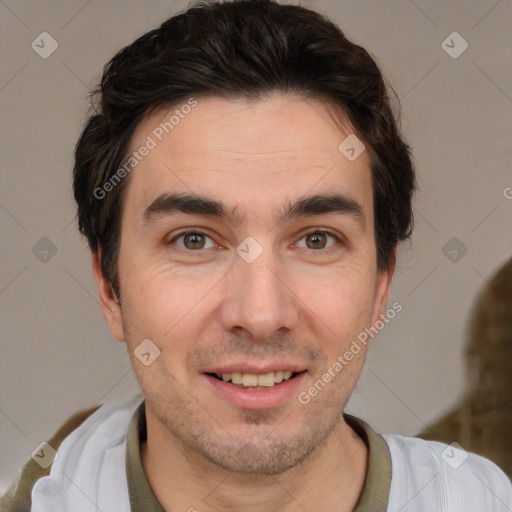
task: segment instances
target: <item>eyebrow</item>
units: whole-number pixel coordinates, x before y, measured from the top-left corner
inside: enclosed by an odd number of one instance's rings
[[[240,224],[242,220],[236,207],[229,209],[223,202],[203,196],[184,193],[172,193],[159,195],[145,210],[143,214],[143,224],[147,225],[160,218],[170,216],[175,213],[193,214],[206,216],[232,222],[234,224]],[[360,224],[362,231],[366,233],[366,220],[362,206],[354,199],[344,194],[338,193],[311,195],[300,198],[294,203],[288,202],[281,211],[274,215],[274,220],[278,222],[311,216],[326,214],[342,214],[352,216]]]

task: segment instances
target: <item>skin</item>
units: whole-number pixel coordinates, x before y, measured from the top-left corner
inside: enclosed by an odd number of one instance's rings
[[[198,105],[133,169],[125,194],[119,258],[120,304],[99,269],[99,254],[93,254],[93,267],[102,309],[114,338],[127,344],[134,371],[145,396],[148,438],[141,448],[143,465],[154,494],[166,510],[277,512],[352,511],[363,488],[367,467],[367,447],[341,416],[362,370],[366,347],[307,405],[301,404],[295,395],[279,407],[261,410],[236,408],[213,391],[202,372],[206,365],[243,360],[267,362],[277,359],[303,363],[308,369],[301,391],[305,391],[348,349],[358,334],[378,320],[385,312],[394,266],[394,256],[388,270],[377,273],[370,160],[367,150],[352,163],[337,148],[352,130],[346,120],[343,130],[331,119],[326,104],[276,93],[263,100],[222,99],[214,96],[198,98]],[[163,216],[149,226],[142,223],[142,211],[161,193],[177,191],[205,195],[235,207],[243,221],[239,224],[198,215]],[[273,213],[306,194],[335,192],[347,194],[360,203],[367,219],[365,232],[353,216],[330,213],[275,223]],[[136,130],[130,148],[139,148],[153,129],[172,114],[161,110],[147,119]],[[249,235],[263,247],[263,252],[251,265],[238,256],[235,249]],[[144,366],[133,354],[138,345],[148,337],[162,352],[150,366]],[[198,228],[209,236],[199,239],[200,250],[184,237],[175,239],[183,228]],[[331,230],[341,241],[329,236],[311,242],[310,228],[314,232]]]

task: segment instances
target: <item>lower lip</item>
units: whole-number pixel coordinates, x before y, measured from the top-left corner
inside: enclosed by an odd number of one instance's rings
[[[245,389],[230,383],[219,380],[207,374],[203,374],[216,392],[229,402],[233,406],[244,409],[268,409],[278,407],[297,394],[297,390],[303,382],[306,375],[306,370],[292,378],[267,389]]]

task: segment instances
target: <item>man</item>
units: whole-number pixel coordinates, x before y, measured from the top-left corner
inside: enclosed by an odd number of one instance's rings
[[[333,23],[303,7],[254,0],[198,4],[148,33],[117,54],[104,70],[97,111],[88,121],[75,150],[74,186],[80,229],[90,244],[101,308],[114,338],[125,342],[143,395],[83,411],[48,442],[59,454],[45,475],[28,465],[8,496],[16,510],[51,511],[186,511],[309,512],[439,511],[506,511],[512,506],[512,485],[491,461],[452,448],[445,458],[446,445],[398,436],[380,436],[363,421],[343,413],[362,368],[368,343],[360,334],[384,321],[398,243],[412,232],[411,202],[416,182],[409,149],[398,133],[380,71],[364,49],[349,42]]]

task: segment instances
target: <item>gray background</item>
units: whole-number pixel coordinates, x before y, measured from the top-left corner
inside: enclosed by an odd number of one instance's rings
[[[455,403],[463,395],[465,379],[463,353],[467,321],[475,295],[512,253],[512,202],[503,191],[512,186],[511,158],[512,78],[512,6],[510,1],[361,1],[320,0],[302,3],[332,17],[351,40],[363,46],[372,54],[401,99],[403,132],[414,153],[420,190],[415,201],[416,226],[412,244],[402,246],[389,300],[403,303],[403,310],[373,340],[367,363],[349,408],[379,431],[413,435]],[[88,248],[77,232],[71,185],[72,152],[87,111],[86,92],[100,78],[103,65],[122,47],[188,5],[186,1],[165,1],[7,0],[0,2],[0,120],[0,224],[2,260],[0,271],[0,317],[2,337],[0,365],[0,493],[36,447],[51,436],[67,417],[79,409],[139,391],[124,345],[112,339],[99,309]],[[45,30],[59,43],[56,52],[43,60],[30,45]],[[445,53],[441,43],[456,30],[470,45],[457,59]],[[468,252],[454,261],[445,246],[455,236]],[[57,252],[43,253],[48,244],[40,238],[49,238]]]

